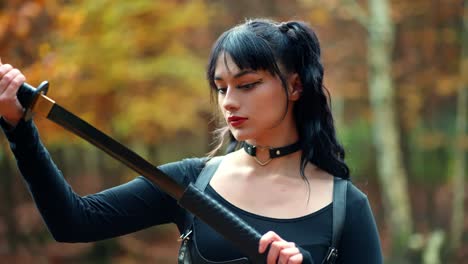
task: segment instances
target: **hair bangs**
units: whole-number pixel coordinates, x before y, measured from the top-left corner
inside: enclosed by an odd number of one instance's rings
[[[230,55],[232,59],[239,69],[266,70],[273,74],[277,74],[277,66],[274,54],[268,43],[251,31],[243,29],[245,30],[234,31],[226,40],[223,46],[224,52]]]
[[[208,79],[210,84],[214,89],[214,77],[216,69],[216,64],[219,56],[226,56],[226,53],[230,55],[233,61],[239,69],[264,70],[268,71],[273,75],[280,75],[280,71],[275,59],[274,52],[266,41],[262,38],[258,36],[253,32],[245,28],[245,26],[240,26],[226,32],[219,38],[212,51],[209,62],[208,69]]]

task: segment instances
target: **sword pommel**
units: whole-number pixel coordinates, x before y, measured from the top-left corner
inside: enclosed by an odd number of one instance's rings
[[[36,88],[26,83],[23,83],[19,89],[17,93],[17,97],[22,106],[25,108],[25,114],[23,118],[27,120],[31,119],[34,112],[32,108],[39,97],[40,95],[44,95],[46,94],[48,90],[49,84],[47,81],[44,81]]]

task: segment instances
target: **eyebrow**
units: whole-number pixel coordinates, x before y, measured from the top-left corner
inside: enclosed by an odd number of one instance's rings
[[[233,76],[235,78],[239,78],[245,75],[250,74],[256,73],[256,71],[252,70],[244,70],[242,71],[241,71],[237,73]],[[222,77],[218,76],[216,76],[215,75],[214,80],[223,80]]]

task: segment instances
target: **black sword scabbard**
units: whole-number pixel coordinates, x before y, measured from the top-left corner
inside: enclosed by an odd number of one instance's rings
[[[205,222],[215,230],[238,247],[240,251],[247,255],[252,263],[266,263],[266,254],[258,254],[258,246],[261,235],[244,221],[209,196],[205,193],[200,191],[191,184],[186,188],[180,185],[167,175],[137,154],[120,143],[64,108],[55,103],[55,101],[45,95],[48,90],[48,82],[43,82],[37,89],[28,84],[24,83],[18,91],[17,96],[19,101],[25,109],[25,119],[29,119],[33,114],[37,114],[50,120],[102,150],[149,180],[177,200],[180,205]]]

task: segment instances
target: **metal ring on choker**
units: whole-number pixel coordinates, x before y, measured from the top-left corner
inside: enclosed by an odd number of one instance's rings
[[[295,152],[299,150],[301,146],[299,141],[292,144],[282,147],[275,148],[265,147],[258,147],[254,145],[252,145],[246,142],[243,142],[243,148],[247,154],[251,155],[259,165],[264,166],[268,164],[273,158],[276,158],[284,156]],[[263,162],[259,161],[256,155],[257,148],[268,148],[269,150],[269,159]]]

